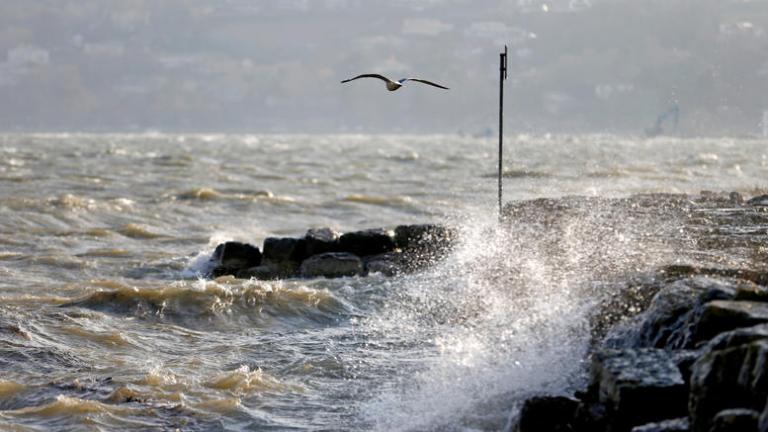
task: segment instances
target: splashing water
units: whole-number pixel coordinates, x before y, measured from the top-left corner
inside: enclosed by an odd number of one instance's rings
[[[608,290],[597,292],[596,283],[653,266],[667,258],[663,253],[643,254],[643,250],[672,250],[671,246],[645,237],[646,228],[631,218],[629,209],[607,211],[603,202],[574,202],[577,211],[559,216],[556,222],[542,227],[540,216],[528,221],[520,219],[509,221],[500,229],[497,220],[477,215],[462,224],[462,242],[447,261],[428,273],[410,277],[379,313],[364,324],[382,335],[398,332],[406,335],[409,346],[394,380],[381,393],[361,407],[375,430],[431,430],[500,429],[515,404],[533,392],[564,393],[583,378],[584,364],[590,340],[589,318],[600,298],[613,294]],[[547,210],[552,217],[553,210],[542,206],[536,213]],[[409,363],[409,359],[429,359]]]

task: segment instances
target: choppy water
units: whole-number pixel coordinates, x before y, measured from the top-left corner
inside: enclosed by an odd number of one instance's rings
[[[604,281],[684,258],[681,243],[666,241],[668,233],[679,231],[675,217],[622,217],[597,206],[549,229],[547,206],[536,207],[506,233],[496,232],[495,141],[446,136],[0,135],[0,427],[15,430],[81,429],[292,430],[500,430],[515,402],[534,391],[564,391],[580,380],[589,337],[588,312],[609,290],[598,289]],[[615,196],[649,192],[698,192],[703,189],[752,192],[764,185],[768,170],[767,141],[727,139],[638,139],[595,135],[508,138],[505,191],[508,201],[568,195]],[[230,279],[200,280],[197,273],[218,242],[231,239],[259,243],[268,235],[301,235],[307,228],[329,226],[342,231],[427,221],[457,224],[463,241],[446,261],[424,273],[393,278],[380,277],[263,282]]]

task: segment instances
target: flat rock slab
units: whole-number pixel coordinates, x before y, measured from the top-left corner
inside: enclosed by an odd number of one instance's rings
[[[694,331],[693,338],[695,342],[699,342],[708,340],[720,333],[743,327],[748,327],[763,323],[768,323],[768,303],[753,301],[716,300],[705,305]]]
[[[690,427],[689,420],[686,418],[678,418],[639,426],[632,428],[631,432],[690,432]]]
[[[591,385],[597,388],[599,401],[606,406],[609,416],[613,417],[614,430],[630,430],[631,426],[642,425],[646,423],[685,416],[687,412],[687,389],[680,371],[668,352],[658,349],[643,348],[639,349],[606,350],[597,352],[593,359],[591,374]]]
[[[330,278],[360,275],[363,273],[363,262],[359,257],[353,254],[340,252],[330,252],[313,256],[305,260],[301,265],[299,272],[304,277],[326,277]]]

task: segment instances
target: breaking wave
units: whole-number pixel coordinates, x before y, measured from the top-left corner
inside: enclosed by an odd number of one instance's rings
[[[298,283],[285,282],[239,281],[229,277],[223,277],[213,281],[185,281],[158,288],[121,287],[116,289],[98,291],[77,300],[61,305],[63,307],[80,307],[115,314],[135,316],[140,318],[168,320],[193,327],[205,326],[212,317],[224,323],[236,324],[243,319],[251,325],[274,325],[275,321],[287,324],[296,319],[325,322],[334,320],[349,312],[342,302],[328,290],[311,288]]]

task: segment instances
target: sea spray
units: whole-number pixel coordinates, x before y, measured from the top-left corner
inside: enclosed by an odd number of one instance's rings
[[[398,293],[393,293],[382,309],[362,323],[373,332],[398,332],[412,343],[408,358],[422,358],[420,362],[403,362],[394,376],[359,408],[375,430],[460,430],[464,428],[499,429],[517,402],[536,392],[563,393],[582,380],[590,339],[589,319],[601,297],[614,294],[601,282],[654,266],[665,257],[657,251],[674,251],[661,236],[645,237],[645,224],[630,216],[637,212],[630,206],[584,198],[573,200],[561,209],[547,208],[547,202],[535,211],[532,218],[510,216],[502,225],[488,212],[467,219],[462,225],[461,242],[450,257],[436,268],[420,275],[409,276]],[[670,215],[657,229],[674,230],[676,216]],[[642,253],[646,249],[654,250],[654,254]]]

